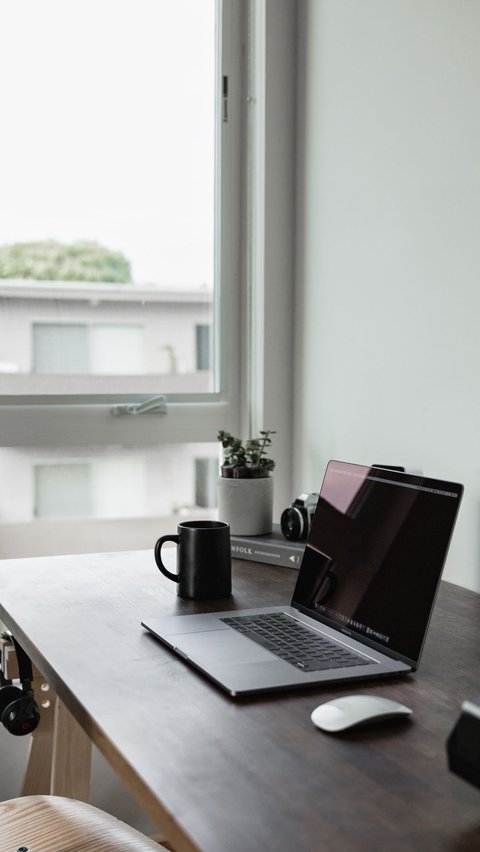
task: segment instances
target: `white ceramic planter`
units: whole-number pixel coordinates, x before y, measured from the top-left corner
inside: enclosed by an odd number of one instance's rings
[[[218,519],[229,523],[231,533],[237,535],[260,535],[272,532],[273,497],[273,476],[263,478],[253,479],[240,479],[218,477],[217,483],[218,505]]]

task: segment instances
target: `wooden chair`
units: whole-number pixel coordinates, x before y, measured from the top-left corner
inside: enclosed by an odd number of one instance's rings
[[[0,803],[0,852],[74,852],[142,852],[157,852],[167,849],[128,825],[99,809],[83,802],[58,796],[42,795],[34,795],[16,798]]]

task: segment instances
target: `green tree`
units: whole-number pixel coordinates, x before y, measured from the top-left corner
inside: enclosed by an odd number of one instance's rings
[[[58,281],[80,281],[126,283],[131,283],[131,274],[130,263],[121,253],[108,250],[95,242],[79,241],[69,245],[50,240],[49,241],[22,243],[0,246],[0,279],[28,279]]]

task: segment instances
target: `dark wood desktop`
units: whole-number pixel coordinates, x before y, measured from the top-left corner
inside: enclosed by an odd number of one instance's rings
[[[172,841],[175,849],[226,852],[267,850],[344,852],[348,850],[469,850],[480,848],[480,792],[448,771],[445,742],[459,715],[462,700],[480,694],[480,597],[451,584],[442,584],[418,673],[407,678],[270,695],[234,701],[158,643],[139,626],[142,618],[156,612],[179,613],[289,602],[296,575],[295,570],[244,562],[234,562],[234,597],[208,606],[179,600],[172,585],[159,574],[151,552],[138,552],[0,561],[0,617],[27,650],[35,664],[84,731],[98,747],[146,811]],[[353,691],[378,694],[401,701],[414,709],[412,720],[391,722],[338,735],[325,734],[313,727],[309,715],[319,703]],[[64,791],[75,795],[75,784],[65,783]],[[57,781],[54,792],[62,792],[62,784]]]

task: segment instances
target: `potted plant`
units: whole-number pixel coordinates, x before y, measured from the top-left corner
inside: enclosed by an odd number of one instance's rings
[[[220,431],[217,437],[223,448],[224,460],[220,470],[223,478],[263,478],[268,476],[275,466],[275,462],[266,455],[267,448],[272,445],[271,435],[275,434],[271,429],[259,432],[260,437],[247,440],[245,444],[239,439],[224,431]]]
[[[272,532],[273,493],[273,479],[270,475],[275,467],[275,462],[266,454],[272,443],[271,435],[276,434],[271,430],[261,430],[258,437],[251,438],[244,442],[225,431],[219,431],[217,438],[223,449],[223,459],[218,480],[218,499],[219,519],[229,523],[231,533],[238,535],[261,535]]]

